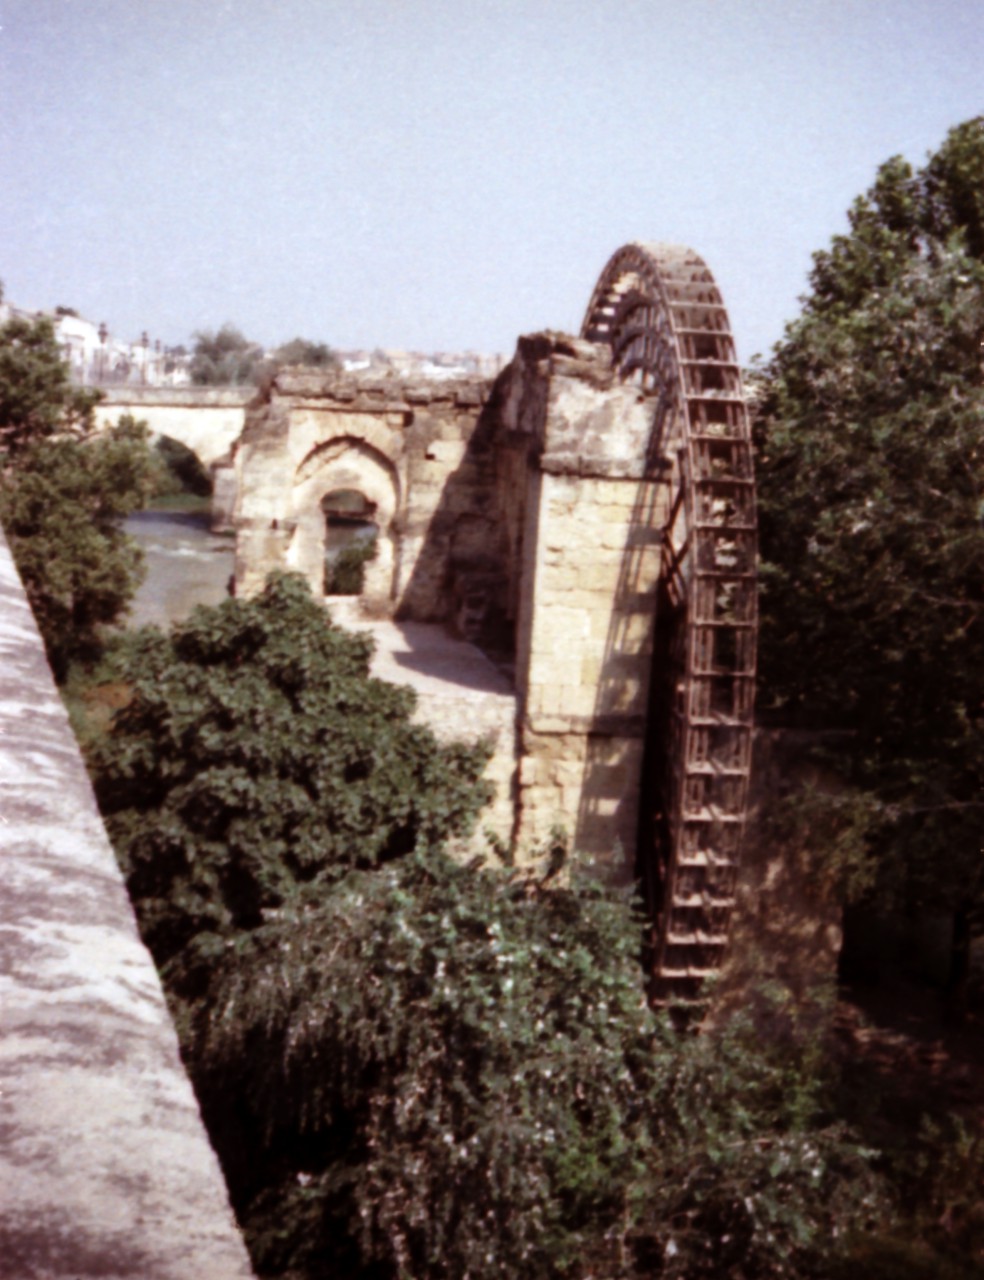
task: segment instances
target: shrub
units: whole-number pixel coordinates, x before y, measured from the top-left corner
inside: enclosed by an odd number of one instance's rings
[[[317,1275],[328,1258],[339,1275],[338,1240],[352,1240],[351,1275],[378,1266],[380,1275],[517,1277],[578,1274],[588,1255],[610,1268],[625,1249],[649,1150],[647,1099],[655,1026],[643,1000],[627,912],[597,892],[544,889],[512,873],[467,869],[434,852],[346,876],[324,901],[278,915],[218,960],[205,999],[189,1010],[187,1040],[206,1111],[221,1132],[251,1135],[229,1175],[260,1272]]]
[[[214,609],[200,608],[167,636],[152,627],[137,634],[124,651],[117,677],[132,686],[132,699],[115,717],[112,734],[94,748],[93,764],[98,797],[136,897],[143,905],[144,925],[160,964],[178,952],[191,937],[253,928],[303,890],[317,896],[348,867],[371,866],[466,832],[489,793],[480,778],[488,755],[485,747],[440,746],[428,728],[411,723],[414,693],[369,677],[371,640],[336,629],[298,576],[272,578],[262,596],[253,601],[228,600]]]
[[[359,595],[363,591],[366,564],[375,559],[377,552],[377,537],[373,536],[345,547],[332,562],[325,563],[325,595]]]
[[[438,745],[429,730],[411,723],[412,694],[368,677],[370,642],[334,628],[299,577],[273,578],[260,598],[197,611],[168,637],[151,629],[127,638],[115,674],[132,696],[91,750],[97,791],[122,860],[143,932],[160,966],[199,1099],[260,1275],[305,1280],[325,1275],[429,1280],[724,1275],[811,1275],[828,1249],[832,1223],[862,1229],[874,1210],[866,1156],[826,1115],[813,1041],[780,1009],[771,1051],[741,1022],[698,1036],[680,1035],[647,1007],[639,964],[640,922],[623,898],[588,882],[459,864],[444,847],[467,830],[484,798],[482,749]]]

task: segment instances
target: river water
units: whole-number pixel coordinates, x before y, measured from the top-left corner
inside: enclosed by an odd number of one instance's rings
[[[214,605],[226,598],[229,580],[234,570],[235,541],[233,536],[211,534],[209,513],[144,510],[131,515],[124,524],[125,531],[139,543],[145,554],[146,576],[136,594],[128,620],[131,627],[154,623],[163,626],[185,619],[197,604]]]
[[[153,623],[166,627],[172,623],[184,620],[196,605],[215,605],[227,597],[229,581],[234,572],[235,535],[216,535],[210,531],[210,514],[206,511],[191,513],[145,509],[132,515],[124,523],[124,530],[139,543],[145,554],[146,576],[136,594],[127,623],[130,628]],[[327,558],[332,561],[346,547],[376,533],[374,524],[347,521],[329,525],[327,536]]]

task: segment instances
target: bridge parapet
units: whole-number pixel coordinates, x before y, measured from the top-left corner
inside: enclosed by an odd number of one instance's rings
[[[44,656],[43,646],[5,542],[0,534],[0,908],[2,1035],[0,1039],[0,1103],[4,1132],[0,1158],[0,1268],[5,1276],[68,1280],[180,1280],[196,1275],[215,1280],[246,1280],[252,1273],[177,1045],[153,962],[140,941],[130,902],[98,812],[77,746]]]
[[[126,405],[154,407],[165,406],[188,408],[243,407],[256,397],[256,388],[251,386],[222,388],[195,386],[167,387],[146,387],[125,385],[101,388],[103,406]]]
[[[247,406],[256,396],[256,388],[208,388],[196,387],[162,388],[119,387],[106,389],[95,413],[97,428],[109,428],[127,413],[146,422],[152,434],[167,436],[179,441],[196,454],[206,468],[232,465],[235,446],[242,433]]]

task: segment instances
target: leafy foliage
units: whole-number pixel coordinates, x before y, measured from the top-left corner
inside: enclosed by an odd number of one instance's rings
[[[140,552],[121,531],[124,518],[145,502],[154,481],[145,428],[127,416],[110,433],[89,439],[93,410],[100,394],[72,387],[50,321],[14,319],[0,329],[0,517],[57,679],[63,679],[72,659],[90,660],[99,651],[105,627],[118,619],[131,598],[142,573]]]
[[[366,564],[374,560],[379,546],[375,536],[349,545],[341,550],[335,559],[325,564],[324,590],[326,595],[359,595],[363,591]]]
[[[135,895],[154,900],[149,934],[159,962],[164,962],[195,934],[254,927],[301,891],[320,896],[346,868],[378,864],[465,831],[487,796],[487,785],[478,781],[488,755],[484,748],[439,747],[429,729],[410,722],[414,694],[368,676],[370,641],[335,629],[299,578],[281,577],[253,602],[229,600],[213,610],[200,609],[168,635],[147,628],[127,648],[120,674],[133,690],[97,760],[98,795],[112,833],[123,849]]]
[[[0,326],[0,449],[8,464],[24,449],[56,434],[85,434],[91,427],[93,410],[100,397],[98,392],[73,387],[50,320],[15,318]]]
[[[132,693],[92,755],[97,792],[123,862],[145,936],[162,970],[189,1066],[259,1272],[266,1276],[484,1277],[711,1276],[718,1257],[763,1278],[809,1267],[826,1253],[832,1211],[860,1229],[873,1211],[867,1157],[824,1115],[814,1056],[777,1034],[770,1059],[747,1028],[732,1026],[701,1038],[679,1036],[647,1008],[638,961],[640,923],[623,900],[593,884],[460,864],[445,853],[445,842],[466,831],[484,797],[482,749],[437,745],[429,731],[409,723],[412,695],[368,677],[369,642],[334,629],[300,578],[273,578],[260,599],[200,610],[168,637],[150,630],[126,638],[115,675]]]
[[[143,575],[142,553],[121,529],[124,518],[146,501],[153,480],[145,428],[127,416],[107,434],[85,442],[67,436],[42,440],[19,451],[16,466],[7,472],[0,487],[0,518],[57,680],[63,679],[72,660],[91,661],[101,651],[106,627],[120,619]]]
[[[155,484],[155,496],[175,495],[185,493],[200,497],[210,496],[213,489],[212,478],[194,451],[179,441],[167,436],[160,436],[154,443],[154,457],[158,467],[158,477]]]
[[[764,591],[761,669],[768,702],[785,720],[848,731],[838,748],[838,765],[869,799],[883,895],[951,908],[984,901],[984,871],[979,836],[984,770],[984,486],[982,352],[984,325],[983,117],[958,127],[920,172],[897,157],[881,167],[873,188],[850,210],[850,232],[815,257],[810,297],[766,367],[758,428]]]
[[[236,326],[227,323],[217,331],[201,331],[196,333],[191,368],[192,381],[198,385],[244,385],[261,382],[285,365],[302,365],[322,369],[337,369],[341,362],[328,345],[297,337],[281,345],[268,357],[262,347],[246,338]]]
[[[314,368],[329,369],[340,368],[340,361],[338,357],[327,344],[297,337],[278,346],[274,354],[278,365],[301,365]]]
[[[630,933],[600,896],[545,891],[506,873],[474,871],[433,853],[412,856],[373,872],[353,872],[326,899],[258,928],[223,964],[194,1022],[195,1059],[208,1064],[204,1093],[216,1110],[230,1094],[258,1103],[247,1122],[255,1134],[269,1121],[265,1099],[279,1098],[278,1125],[248,1169],[273,1168],[287,1130],[307,1160],[285,1167],[278,1195],[271,1200],[268,1186],[244,1188],[261,1269],[286,1260],[312,1269],[347,1232],[358,1241],[360,1261],[412,1276],[534,1276],[574,1271],[582,1249],[612,1253],[606,1231],[624,1232],[647,1146],[644,1098],[653,1028],[641,996]],[[277,1239],[285,1203],[295,1207],[319,1201],[320,1219],[287,1243]],[[243,1124],[242,1101],[223,1127]]]
[[[280,916],[219,962],[217,980],[191,1017],[192,1059],[206,1065],[198,1080],[208,1115],[221,1133],[253,1134],[254,1154],[237,1159],[233,1182],[261,1274],[319,1275],[330,1260],[339,1275],[338,1242],[347,1234],[360,1244],[350,1273],[438,1277],[643,1276],[720,1276],[723,1262],[764,1277],[821,1260],[833,1220],[861,1227],[882,1205],[864,1152],[818,1114],[816,1079],[786,1051],[769,1064],[744,1023],[700,1039],[679,1036],[646,1009],[637,962],[638,923],[624,905],[595,886],[556,887],[498,870],[474,871],[432,854],[349,876],[329,899],[301,915]]]
[[[234,325],[227,323],[216,331],[204,330],[193,334],[195,340],[190,368],[192,381],[196,385],[222,386],[247,385],[254,381],[256,370],[263,360],[263,350],[259,345],[249,340]]]
[[[670,1073],[654,1101],[654,1159],[645,1201],[646,1217],[659,1251],[649,1254],[653,1275],[680,1280],[716,1280],[717,1276],[825,1276],[840,1257],[845,1232],[865,1241],[873,1224],[888,1224],[892,1214],[885,1187],[871,1165],[876,1153],[865,1148],[832,1110],[836,1073],[830,1056],[829,1021],[823,1002],[797,1002],[775,983],[747,992],[747,1009],[676,1045]]]

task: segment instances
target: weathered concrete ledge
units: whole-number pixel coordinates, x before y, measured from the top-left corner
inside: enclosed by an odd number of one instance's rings
[[[231,1212],[218,1163],[208,1142],[152,961],[139,939],[131,907],[8,549],[0,534],[0,1088],[0,1274],[12,1280],[243,1280],[253,1274]]]

